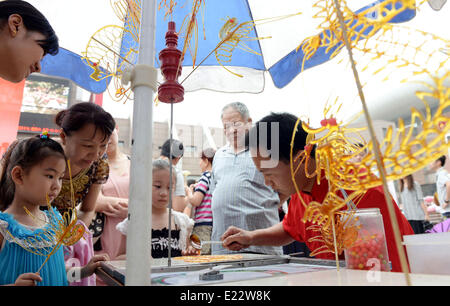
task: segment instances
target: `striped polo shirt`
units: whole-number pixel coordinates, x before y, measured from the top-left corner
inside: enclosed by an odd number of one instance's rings
[[[211,240],[218,241],[227,229],[231,226],[235,226],[242,229],[250,231],[272,227],[280,222],[278,212],[279,196],[273,189],[265,185],[262,173],[257,170],[255,166],[248,150],[235,154],[233,149],[229,145],[217,150],[213,161],[211,183],[210,187],[212,198],[213,227]],[[249,248],[241,250],[242,253],[249,252],[277,255],[282,255],[282,247],[264,246],[250,246]],[[212,245],[212,254],[228,254],[236,252],[224,249],[221,245]]]
[[[211,198],[210,187],[209,189],[211,178],[211,172],[207,171],[202,174],[202,175],[195,188],[194,192],[200,192],[204,194],[203,202],[195,209],[195,214],[194,218],[196,226],[203,225],[212,225],[212,221]]]

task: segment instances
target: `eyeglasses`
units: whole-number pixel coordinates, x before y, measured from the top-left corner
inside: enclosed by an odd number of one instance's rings
[[[233,128],[235,129],[243,127],[245,124],[244,122],[240,121],[236,121],[234,122],[228,122],[224,123],[224,129],[227,130]]]

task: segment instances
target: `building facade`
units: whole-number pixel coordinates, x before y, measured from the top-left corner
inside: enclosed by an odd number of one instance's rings
[[[46,129],[53,139],[59,140],[60,128],[54,122],[56,114],[60,111],[68,108],[75,104],[85,102],[99,103],[95,96],[79,88],[72,82],[65,79],[37,74],[33,74],[26,81],[20,116],[17,138],[20,139],[40,134]],[[187,177],[197,178],[201,176],[199,165],[201,151],[209,147],[222,147],[226,142],[223,129],[189,125],[174,125],[173,137],[183,142],[185,149],[185,154],[178,167],[185,172]],[[132,124],[130,119],[115,118],[117,124],[119,137],[119,146],[125,154],[131,155],[132,139]],[[153,141],[153,150],[152,155],[154,159],[159,157],[162,144],[168,139],[170,134],[168,122],[154,122]]]

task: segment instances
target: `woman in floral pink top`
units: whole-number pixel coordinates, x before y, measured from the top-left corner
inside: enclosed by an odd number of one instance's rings
[[[86,225],[90,225],[95,216],[96,203],[102,186],[108,179],[109,173],[109,167],[105,153],[109,139],[115,127],[115,122],[112,116],[97,105],[92,103],[79,103],[57,114],[55,121],[61,129],[61,143],[71,167],[71,179],[67,171],[64,177],[61,191],[58,197],[54,200],[53,205],[62,213],[74,205],[78,207],[77,212],[79,222],[86,227],[87,237],[67,250],[66,264],[73,266],[82,266],[91,259],[94,253],[93,249],[92,236]],[[72,282],[72,284],[83,285],[95,285],[95,274],[91,278],[79,282]],[[96,226],[101,218],[97,218],[90,230],[95,234]],[[74,190],[74,203],[72,202],[70,184],[72,180]]]

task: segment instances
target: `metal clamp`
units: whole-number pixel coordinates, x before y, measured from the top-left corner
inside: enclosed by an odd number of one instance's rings
[[[133,69],[124,72],[122,78],[122,84],[126,86],[131,82],[131,88],[133,89],[139,86],[143,86],[150,87],[155,93],[158,89],[157,83],[157,79],[158,73],[156,69],[147,65],[143,65],[139,64],[134,66]]]

